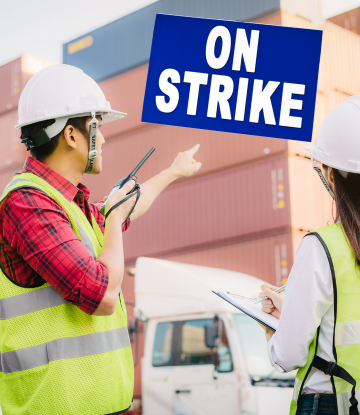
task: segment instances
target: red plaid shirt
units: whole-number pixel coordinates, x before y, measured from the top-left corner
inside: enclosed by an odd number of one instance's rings
[[[67,303],[74,304],[87,314],[93,314],[99,305],[106,291],[108,284],[108,272],[105,266],[94,260],[72,230],[69,218],[61,206],[53,199],[40,190],[29,188],[25,188],[12,191],[0,206],[0,266],[5,275],[17,285],[31,288],[40,286],[47,281],[54,289],[60,293]],[[93,204],[88,203],[90,192],[87,187],[81,184],[76,186],[47,166],[32,157],[28,157],[21,173],[32,173],[43,179],[60,192],[70,201],[75,201],[90,222],[92,212],[103,233],[105,228],[104,217],[99,211],[99,206],[103,203]],[[124,226],[123,231],[127,230],[130,224],[129,219]]]

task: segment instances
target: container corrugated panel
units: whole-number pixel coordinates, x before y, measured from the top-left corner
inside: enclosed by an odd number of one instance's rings
[[[171,165],[178,152],[187,150],[200,142],[200,148],[195,158],[203,163],[199,174],[204,175],[215,171],[227,169],[234,166],[271,157],[281,153],[285,154],[287,141],[273,138],[250,136],[168,126],[149,126],[133,133],[106,141],[102,151],[103,161],[103,173],[98,176],[84,176],[84,182],[91,190],[91,201],[101,200],[105,195],[119,179],[130,173],[152,146],[157,149],[154,153],[138,172],[137,176],[140,182],[145,181]]]
[[[4,113],[13,109],[17,107],[21,91],[22,91],[22,80],[21,61],[21,57],[15,60],[4,65],[0,66],[0,114]]]
[[[292,232],[284,232],[274,235],[260,238],[252,239],[232,244],[228,244],[195,251],[184,252],[162,257],[162,258],[173,261],[230,270],[245,273],[256,277],[278,286],[284,283],[290,271],[293,261]]]
[[[283,10],[281,12],[282,25],[287,26],[310,28],[323,30],[322,50],[321,55],[318,84],[318,89],[323,92],[327,92],[336,89],[350,95],[360,94],[360,36],[350,32],[328,21],[322,26],[318,26],[300,17],[291,14]]]
[[[0,170],[6,168],[7,168],[11,165],[18,165],[22,163],[24,159],[24,151],[23,145],[20,141],[20,131],[15,129],[14,127],[16,124],[18,119],[18,115],[17,110],[14,110],[0,115],[1,146],[0,157]]]
[[[112,108],[119,111],[127,113],[126,117],[118,121],[104,124],[101,128],[103,133],[106,138],[122,134],[134,129],[146,126],[147,124],[141,122],[142,109],[148,69],[147,64],[100,83],[100,86],[105,95],[106,99],[110,102]]]
[[[267,15],[255,20],[254,22],[257,23],[273,25],[281,25],[281,14],[280,10],[273,13]]]
[[[281,157],[230,170],[177,184],[168,188],[160,195],[146,215],[133,222],[130,228],[124,235],[125,256],[127,261],[135,260],[139,255],[146,256],[161,255],[195,247],[199,247],[244,238],[251,235],[290,229],[290,213],[288,183],[287,157]]]
[[[155,16],[160,13],[230,20],[252,20],[273,12],[280,8],[280,0],[220,0],[161,0],[148,6],[71,41],[63,45],[63,62],[80,68],[98,82],[134,68],[143,64],[149,60]]]
[[[293,14],[304,18],[312,22],[317,25],[321,25],[324,24],[325,20],[323,16],[322,9],[322,0],[281,0],[280,2],[281,8]]]
[[[0,114],[13,110],[17,108],[21,93],[23,89],[30,77],[43,68],[55,63],[45,59],[44,59],[25,54],[19,58],[4,65],[0,66]]]
[[[311,161],[302,157],[288,157],[289,180],[291,215],[291,219],[292,229],[310,231],[322,226],[333,223],[332,216],[332,199],[322,183],[317,173],[313,170]]]
[[[332,17],[328,19],[329,21],[346,29],[356,34],[360,34],[360,7],[353,9],[338,15]]]

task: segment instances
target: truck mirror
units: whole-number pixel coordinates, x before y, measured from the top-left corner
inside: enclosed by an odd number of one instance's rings
[[[205,326],[205,343],[207,347],[212,349],[215,348],[216,344],[215,345],[216,333],[215,327],[213,324],[209,324]]]

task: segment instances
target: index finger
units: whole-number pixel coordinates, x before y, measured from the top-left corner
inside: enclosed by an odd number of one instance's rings
[[[191,156],[194,156],[195,154],[198,150],[200,146],[200,144],[195,145],[194,147],[189,150],[188,150]]]
[[[262,284],[261,287],[262,290],[266,289],[264,288],[268,288],[273,291],[274,291],[280,287],[278,287],[268,284]]]

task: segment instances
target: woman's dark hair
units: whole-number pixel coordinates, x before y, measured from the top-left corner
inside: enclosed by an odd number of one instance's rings
[[[51,139],[51,141],[41,146],[31,149],[30,152],[31,156],[40,161],[41,161],[52,154],[58,146],[60,137],[64,130],[68,125],[71,125],[78,130],[85,136],[89,133],[88,132],[86,121],[90,116],[84,116],[82,117],[70,118],[67,122],[63,130],[58,134]],[[21,128],[21,139],[28,137],[33,134],[51,125],[55,122],[55,119],[48,120],[42,121],[22,127]]]
[[[345,233],[356,257],[356,261],[360,266],[360,174],[348,173],[347,178],[345,178],[340,174],[338,170],[333,168],[333,170],[335,189],[334,196],[335,194],[336,213],[335,222],[341,221]]]

